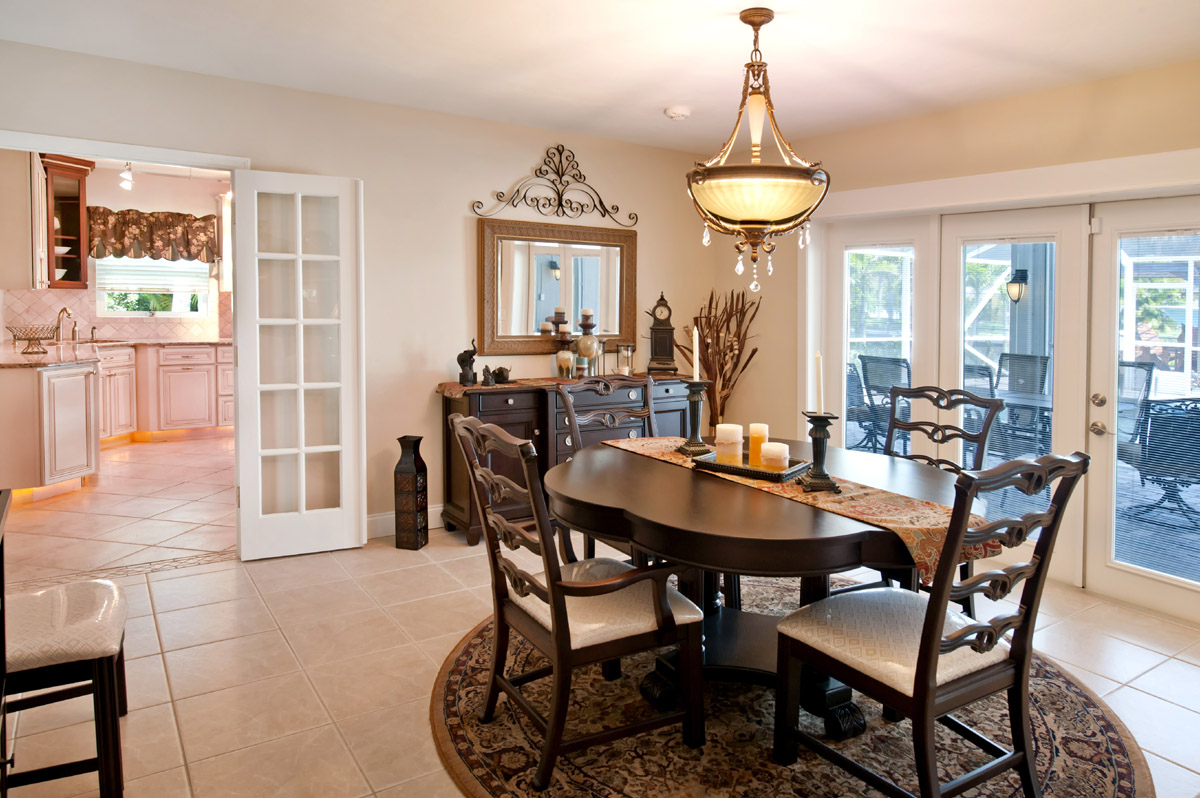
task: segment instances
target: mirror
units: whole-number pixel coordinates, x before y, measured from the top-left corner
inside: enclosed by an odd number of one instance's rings
[[[578,325],[582,309],[592,309],[597,326],[594,332],[610,349],[619,343],[633,344],[636,330],[636,231],[489,219],[479,220],[480,308],[481,354],[536,354],[557,351],[554,336],[540,333],[542,323],[555,314],[556,307],[564,307],[575,337],[582,333]]]

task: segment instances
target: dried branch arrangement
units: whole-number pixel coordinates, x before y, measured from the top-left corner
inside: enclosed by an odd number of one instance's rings
[[[758,312],[762,296],[752,302],[747,300],[747,291],[730,291],[728,295],[718,296],[713,290],[694,321],[699,332],[699,363],[702,377],[713,382],[706,388],[708,403],[710,428],[722,422],[727,402],[734,390],[738,381],[758,352],[758,348],[749,349],[750,328]],[[691,324],[683,327],[685,343],[675,342],[675,346],[687,363],[689,373],[693,362]]]

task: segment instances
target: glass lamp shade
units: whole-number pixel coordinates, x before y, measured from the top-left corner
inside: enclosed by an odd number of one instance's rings
[[[819,169],[793,166],[751,165],[728,165],[724,166],[699,167],[691,172],[688,179],[689,189],[697,204],[705,211],[729,226],[753,225],[774,228],[786,226],[811,214],[824,198],[827,188],[825,173]]]

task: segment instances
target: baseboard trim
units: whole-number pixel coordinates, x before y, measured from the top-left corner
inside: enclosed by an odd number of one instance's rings
[[[395,515],[391,512],[368,514],[367,521],[367,530],[368,538],[392,537],[395,533]],[[442,505],[433,505],[428,507],[428,516],[431,529],[443,528],[442,515]]]
[[[234,426],[221,426],[217,427],[197,428],[171,430],[145,431],[137,431],[131,434],[134,442],[170,442],[187,440],[217,438],[234,437],[235,431]]]

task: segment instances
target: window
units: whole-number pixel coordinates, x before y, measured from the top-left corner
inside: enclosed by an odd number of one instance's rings
[[[101,316],[142,315],[209,316],[210,265],[202,261],[141,258],[101,258],[96,264],[97,312]]]

